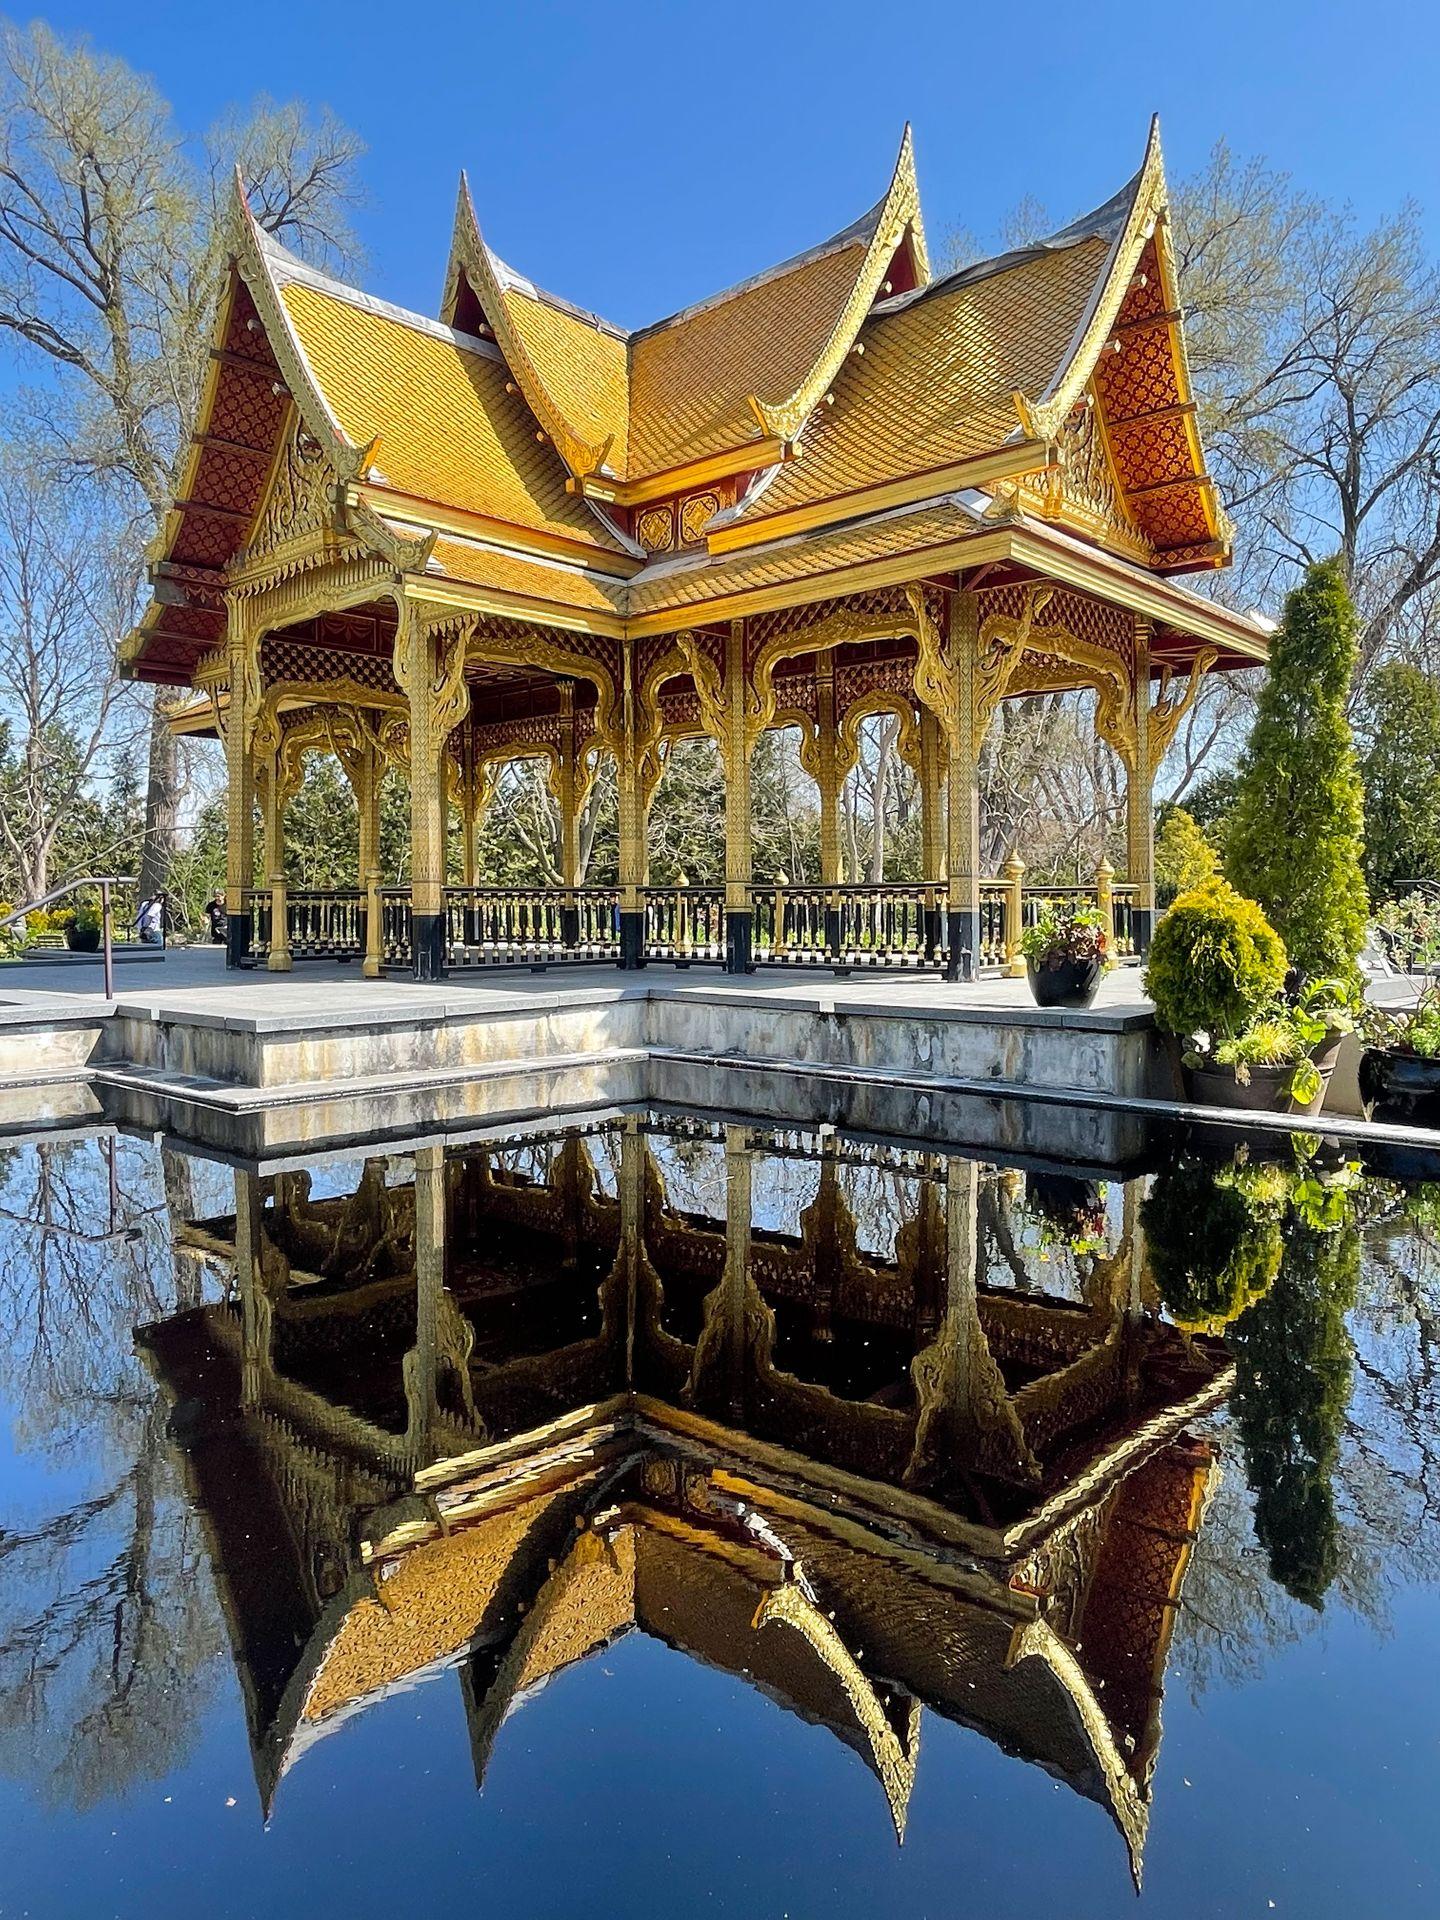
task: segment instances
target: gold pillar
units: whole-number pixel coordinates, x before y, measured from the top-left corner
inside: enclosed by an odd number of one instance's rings
[[[446,825],[448,810],[445,757],[449,735],[468,712],[468,692],[464,677],[466,637],[464,631],[446,636],[429,632],[409,602],[401,604],[394,645],[395,678],[407,696],[409,716],[411,805],[411,887],[413,971],[418,980],[443,978],[445,946]]]
[[[1001,876],[1005,891],[1004,954],[1004,970],[1007,977],[1017,978],[1025,976],[1026,968],[1020,945],[1024,924],[1023,884],[1026,864],[1013,849],[1004,865]]]
[[[293,968],[288,937],[287,888],[284,864],[284,827],[287,797],[284,785],[283,734],[257,770],[263,805],[266,879],[270,894],[270,941],[267,969],[276,972],[288,972]]]
[[[922,878],[925,883],[925,944],[927,958],[933,958],[939,949],[941,937],[940,906],[946,863],[944,827],[944,795],[941,759],[941,738],[939,717],[921,701],[919,708],[920,770],[922,853]]]
[[[366,937],[362,973],[365,978],[379,977],[383,963],[380,849],[380,797],[384,768],[383,760],[373,741],[367,740],[361,747],[358,790],[356,794],[359,823],[358,858],[360,881],[366,895]]]
[[[751,900],[752,858],[750,770],[750,744],[747,731],[744,621],[733,620],[726,635],[723,697],[725,720],[723,742],[725,789],[725,853],[726,971],[733,973],[753,972]]]
[[[947,827],[947,978],[953,981],[976,979],[980,956],[979,752],[981,744],[976,723],[975,678],[979,638],[979,601],[974,592],[961,592],[952,598],[950,620],[951,695],[954,703],[946,781]]]
[[[841,942],[841,898],[838,890],[843,879],[840,828],[840,801],[844,775],[839,747],[835,695],[833,654],[826,652],[817,656],[816,675],[817,709],[816,772],[819,806],[819,851],[821,884],[827,891],[825,914],[825,941],[827,953],[838,958]]]
[[[229,685],[223,731],[227,772],[227,867],[226,880],[227,966],[238,966],[252,951],[252,916],[244,895],[254,885],[254,780],[248,740],[256,717],[251,709],[258,687],[251,686],[245,617],[241,606],[231,601],[228,606],[227,644]]]
[[[480,825],[479,808],[479,776],[476,764],[473,726],[467,726],[464,731],[462,750],[461,811],[462,848],[462,882],[467,889],[477,886],[478,834]]]
[[[1154,920],[1154,859],[1153,772],[1150,735],[1151,682],[1150,671],[1152,624],[1146,617],[1136,615],[1134,629],[1133,704],[1133,758],[1127,770],[1127,851],[1128,879],[1136,888],[1134,907],[1134,937],[1136,950],[1143,954],[1148,948]]]
[[[562,885],[569,889],[579,885],[580,848],[580,786],[577,763],[573,680],[561,679],[560,684],[560,745],[557,798],[560,814],[559,870]]]
[[[617,767],[618,854],[620,966],[631,970],[645,965],[643,888],[646,876],[646,807],[639,761],[638,734],[639,730],[638,693],[634,683],[634,642],[627,638],[622,641],[622,669],[621,736]]]

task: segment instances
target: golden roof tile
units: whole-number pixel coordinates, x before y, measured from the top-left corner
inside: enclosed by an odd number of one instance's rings
[[[317,284],[318,275],[284,281],[280,296],[318,384],[346,437],[360,448],[378,440],[372,463],[383,484],[419,499],[614,550],[619,547],[584,503],[566,492],[564,467],[552,449],[537,442],[533,423],[520,396],[506,392],[508,374],[498,354],[417,316],[412,319]]]
[[[622,581],[575,567],[505,550],[488,544],[440,534],[432,550],[428,570],[472,585],[495,588],[498,592],[552,602],[559,607],[594,613],[617,613],[621,604]]]
[[[781,468],[746,517],[761,523],[766,517],[907,474],[919,475],[997,447],[1020,428],[1012,393],[1042,386],[1053,373],[1083,314],[1108,251],[1103,240],[1094,239],[1061,249],[1047,250],[996,271],[953,275],[889,312],[874,314],[861,332],[864,356],[852,356],[834,384],[834,405],[815,416],[804,440],[804,457]]]

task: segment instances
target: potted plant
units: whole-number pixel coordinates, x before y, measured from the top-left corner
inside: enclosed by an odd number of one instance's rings
[[[1086,1008],[1092,1003],[1104,970],[1111,964],[1111,937],[1106,918],[1097,907],[1062,900],[1045,906],[1035,923],[1022,931],[1020,946],[1026,961],[1028,981],[1036,1003],[1042,1007]]]
[[[1288,965],[1284,947],[1257,905],[1217,878],[1179,898],[1155,931],[1145,977],[1159,1027],[1180,1045],[1187,1096],[1201,1105],[1314,1114],[1322,1104],[1346,1016],[1341,983],[1325,981],[1298,997],[1285,997]]]
[[[1367,1044],[1359,1065],[1359,1088],[1366,1117],[1392,1123],[1440,1126],[1440,985],[1440,981],[1425,987],[1414,1007],[1366,1006],[1361,1013],[1360,1031]]]
[[[82,903],[66,915],[65,936],[67,946],[71,951],[88,953],[98,951],[101,943],[102,927],[101,909],[91,903]]]

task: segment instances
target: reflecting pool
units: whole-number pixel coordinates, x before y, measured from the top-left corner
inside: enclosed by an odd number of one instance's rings
[[[1333,1141],[1166,1133],[1122,1172],[652,1111],[311,1159],[230,1163],[107,1132],[0,1147],[0,1603],[0,1914],[953,1914],[1431,1914],[1437,1909],[1440,1165],[1363,1163]]]

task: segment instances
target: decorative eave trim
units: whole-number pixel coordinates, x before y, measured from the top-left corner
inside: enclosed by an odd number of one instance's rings
[[[611,439],[596,447],[574,433],[551,397],[542,378],[511,324],[503,290],[478,223],[465,174],[461,173],[442,316],[449,323],[455,311],[459,274],[463,271],[481,303],[505,361],[524,394],[524,398],[570,472],[578,479],[598,474],[611,448]]]
[[[494,615],[561,629],[619,639],[629,630],[621,616],[577,609],[539,597],[451,579],[431,573],[418,578],[407,576],[401,585],[404,599],[418,606]]]
[[[248,288],[301,420],[329,459],[339,482],[337,510],[345,525],[371,552],[401,572],[423,565],[434,543],[434,533],[411,540],[394,534],[360,499],[351,504],[351,487],[369,472],[376,445],[374,438],[360,447],[349,438],[330,407],[287,310],[266,243],[253,214],[237,168],[231,219],[231,239],[238,272]],[[270,490],[268,483],[257,509],[255,525],[263,513]]]
[[[390,521],[401,521],[425,530],[481,539],[525,557],[546,560],[562,559],[623,581],[642,569],[640,557],[533,529],[372,484],[350,488],[351,499],[362,502]]]
[[[708,482],[765,467],[782,464],[796,457],[794,448],[778,438],[767,436],[733,449],[651,475],[631,480],[615,480],[591,475],[567,481],[567,490],[599,502],[624,506],[640,505],[650,500],[663,499]]]
[[[765,434],[787,441],[794,439],[830,389],[854,343],[881,286],[885,271],[908,229],[918,277],[922,283],[930,277],[914,162],[912,129],[907,122],[891,183],[857,278],[830,337],[804,382],[788,399],[769,403],[752,394],[748,402]]]
[[[792,535],[815,530],[935,496],[1048,469],[1057,459],[1053,448],[1042,441],[1016,440],[1001,448],[950,465],[830,497],[816,503],[765,516],[737,520],[716,529],[708,536],[707,545],[711,555],[734,553]]]
[[[1084,391],[1121,308],[1140,257],[1168,206],[1157,116],[1152,118],[1144,160],[1136,181],[1130,209],[1065,356],[1045,392],[1033,403],[1018,391],[1013,398],[1024,429],[1033,437],[1054,439]]]

